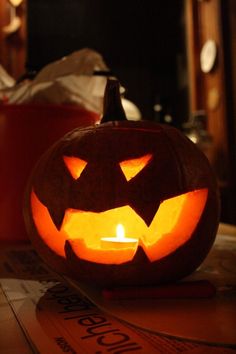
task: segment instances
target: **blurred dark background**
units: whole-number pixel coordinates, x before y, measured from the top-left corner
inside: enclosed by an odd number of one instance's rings
[[[19,0],[15,3],[11,0],[0,0],[0,34],[0,63],[17,81],[27,74],[37,72],[47,64],[81,49],[90,48],[100,53],[108,67],[126,89],[125,97],[137,105],[142,114],[142,118],[173,125],[184,132],[204,151],[215,172],[219,183],[222,209],[220,220],[236,224],[236,210],[235,206],[236,194],[236,0],[166,0],[151,2],[140,0],[119,1],[103,0]],[[216,52],[213,60],[209,53],[205,59],[213,62],[207,73],[202,68],[201,56],[204,46],[210,40],[214,44]],[[11,31],[3,32],[16,16],[21,24]]]
[[[187,84],[186,75],[187,66],[186,62],[184,18],[183,17],[184,5],[183,1],[166,0],[162,2],[148,2],[136,0],[123,1],[95,0],[30,0],[28,4],[28,40],[27,69],[32,70],[38,70],[48,63],[72,52],[87,47],[94,49],[100,53],[111,70],[119,79],[127,91],[125,96],[137,105],[146,119],[160,119],[160,113],[155,111],[155,104],[161,104],[166,113],[174,117],[174,124],[181,125],[183,121],[187,119],[187,87],[183,86],[183,79]]]

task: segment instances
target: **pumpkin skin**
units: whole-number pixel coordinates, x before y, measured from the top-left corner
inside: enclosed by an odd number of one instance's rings
[[[27,191],[24,212],[26,227],[33,244],[45,261],[57,271],[65,273],[80,281],[93,282],[101,286],[126,285],[148,285],[176,281],[193,272],[201,263],[208,253],[214,241],[218,225],[219,207],[217,183],[206,158],[191,141],[175,128],[148,121],[135,122],[127,121],[115,121],[73,131],[60,140],[43,155],[32,174]],[[113,246],[101,251],[98,246],[101,238],[113,236],[113,228],[107,235],[108,225],[113,223],[113,219],[122,223],[128,231],[127,237],[138,237],[138,245],[132,252],[112,262],[112,252],[115,260],[116,250]],[[178,209],[179,217],[174,225],[155,241],[156,228],[152,226],[155,219],[161,218],[157,213],[166,200],[170,202],[181,196],[186,197],[191,208]],[[136,161],[146,156],[147,163],[131,178],[124,173],[128,161]],[[65,218],[70,218],[70,210],[73,215],[72,219],[80,218],[78,224],[78,237],[74,230],[70,235],[70,229],[66,225]],[[132,233],[132,227],[128,225],[130,218],[142,226],[142,232],[136,231]],[[93,233],[93,239],[97,238],[95,250],[91,251],[92,246],[85,243],[90,237],[89,233]],[[89,221],[90,231],[85,228],[86,222],[80,227],[84,212]],[[152,243],[160,254],[156,257],[152,249]],[[81,164],[75,169],[72,158]],[[148,234],[151,234],[152,242],[148,246]],[[51,227],[46,231],[47,223]],[[97,227],[102,223],[101,230]],[[165,244],[162,248],[160,241]],[[96,221],[101,218],[100,224]],[[180,233],[186,234],[183,238]]]

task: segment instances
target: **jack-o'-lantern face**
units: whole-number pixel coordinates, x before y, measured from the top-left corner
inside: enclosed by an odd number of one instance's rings
[[[90,131],[79,139],[77,138],[56,155],[47,170],[44,185],[33,186],[31,197],[32,213],[35,225],[40,236],[48,246],[59,255],[64,257],[65,240],[74,240],[77,255],[82,259],[98,263],[111,264],[117,264],[131,261],[140,245],[150,261],[155,261],[171,253],[188,241],[196,227],[205,207],[208,193],[208,189],[203,185],[184,186],[178,171],[179,167],[167,142],[161,130],[152,132],[133,128],[133,136],[130,138],[130,131],[122,128],[107,126],[107,128],[95,128],[96,132]],[[53,196],[48,191],[53,189]]]
[[[190,273],[198,267],[208,252],[215,238],[218,222],[218,197],[216,181],[206,158],[191,141],[185,137],[176,129],[147,121],[134,122],[130,121],[117,121],[117,117],[124,118],[120,103],[116,101],[118,89],[112,83],[107,91],[116,89],[115,95],[111,96],[105,94],[103,123],[99,125],[75,130],[66,135],[42,156],[34,170],[28,186],[24,213],[26,226],[30,237],[36,248],[45,260],[59,272],[68,272],[78,280],[90,281],[105,285],[122,285],[159,283],[178,279]],[[109,122],[110,115],[116,120]]]

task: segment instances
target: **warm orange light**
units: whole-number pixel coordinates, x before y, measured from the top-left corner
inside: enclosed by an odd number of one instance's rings
[[[45,242],[53,252],[60,256],[65,257],[64,247],[66,239],[68,238],[68,235],[62,230],[59,232],[52,221],[49,213],[47,208],[41,203],[34,192],[32,190],[31,197],[31,206],[33,218],[36,227],[39,234]]]
[[[116,228],[116,238],[120,241],[121,241],[125,239],[125,232],[124,228],[122,224],[118,224]]]
[[[205,206],[208,193],[208,189],[202,189],[186,193],[176,197],[163,201],[160,206],[149,227],[145,223],[141,217],[128,205],[98,213],[80,211],[82,210],[66,209],[64,219],[60,231],[57,230],[52,221],[49,213],[47,209],[38,199],[34,192],[32,192],[31,201],[33,217],[37,230],[46,244],[56,253],[64,256],[64,248],[65,240],[68,239],[78,257],[92,262],[110,264],[117,264],[129,261],[133,258],[137,250],[138,244],[142,247],[150,261],[155,261],[171,253],[189,240],[199,221]],[[115,225],[120,224],[121,219],[127,236],[126,238],[120,226],[118,227],[118,235],[111,235]],[[104,238],[115,238],[122,238],[122,248],[118,242],[104,242]],[[132,237],[136,242],[128,242],[125,246],[123,241]]]
[[[146,166],[151,159],[152,158],[152,154],[147,154],[143,156],[138,158],[126,160],[119,163],[120,166],[123,173],[126,178],[127,181],[131,180],[134,177]]]
[[[127,237],[125,235],[125,230],[122,224],[118,224],[116,228],[116,236],[114,237],[102,237],[101,240],[104,241],[104,245],[106,241],[107,242],[110,243],[110,242],[121,243],[119,244],[123,243],[124,245],[128,243],[137,243],[139,239]]]
[[[68,169],[74,179],[78,179],[83,171],[87,164],[87,162],[77,157],[65,156],[63,156],[63,158],[64,162]]]

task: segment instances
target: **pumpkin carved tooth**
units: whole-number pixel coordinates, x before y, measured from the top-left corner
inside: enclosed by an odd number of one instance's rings
[[[57,207],[49,207],[49,213],[55,226],[56,226],[57,230],[60,230],[62,225],[65,213],[65,210],[63,210],[63,206],[62,208],[59,204]]]
[[[99,285],[147,285],[175,281],[193,272],[201,263],[208,253],[215,239],[219,217],[219,203],[217,183],[208,161],[198,148],[177,129],[149,121],[126,121],[118,99],[119,83],[108,81],[104,102],[104,121],[99,125],[77,129],[60,140],[40,159],[33,172],[27,188],[24,211],[27,230],[34,245],[41,255],[56,271],[63,272],[80,280],[93,282]],[[124,232],[120,236],[116,225],[122,225]],[[118,121],[109,122],[111,113]],[[130,160],[134,163],[133,167],[128,165]],[[60,190],[61,181],[65,182]],[[140,157],[145,157],[144,163]]]
[[[161,202],[157,201],[147,203],[146,201],[143,201],[139,206],[131,204],[130,204],[133,209],[143,220],[147,226],[148,227],[149,227],[153,220],[159,208]]]

